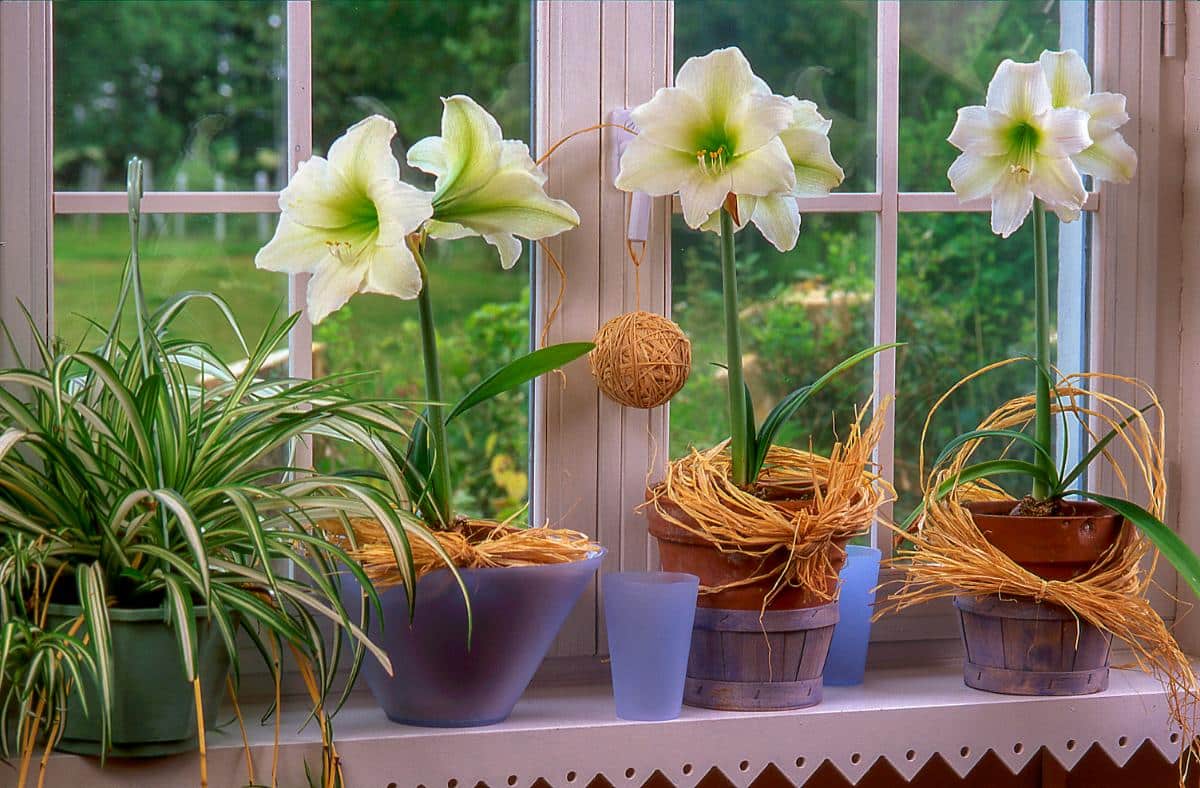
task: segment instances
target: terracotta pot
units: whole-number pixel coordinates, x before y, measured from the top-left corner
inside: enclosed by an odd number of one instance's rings
[[[1064,514],[1056,516],[1016,516],[1009,514],[1018,502],[1011,500],[966,503],[965,507],[986,539],[1025,569],[1047,580],[1069,580],[1086,572],[1118,540],[1124,520],[1122,516],[1097,503],[1081,501],[1063,501]]]
[[[658,541],[663,571],[688,573],[698,576],[701,586],[719,586],[745,579],[780,566],[787,560],[787,553],[782,549],[765,560],[735,552],[721,551],[709,541],[682,528],[660,515],[653,504],[646,508],[649,531]],[[818,589],[783,587],[767,606],[765,610],[792,610],[819,606],[827,603],[838,582],[838,572],[845,561],[844,545],[850,540],[844,539],[836,541],[838,553],[832,560],[833,570]],[[774,586],[774,577],[711,594],[700,593],[697,605],[701,608],[762,611],[764,599]],[[812,497],[797,499],[770,500],[772,504],[788,512],[808,510],[814,505]],[[694,525],[695,521],[669,499],[659,498],[659,504],[676,520]],[[647,500],[652,497],[648,489]]]

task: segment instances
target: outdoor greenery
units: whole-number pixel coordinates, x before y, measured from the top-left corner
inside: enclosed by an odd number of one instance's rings
[[[258,171],[277,189],[284,173],[283,3],[192,3],[99,3],[64,1],[55,6],[57,188],[81,189],[94,182],[118,189],[123,160],[133,151],[153,161],[159,188],[173,188],[178,171],[188,172],[188,188],[210,188],[217,171],[228,188],[254,188]],[[402,162],[407,145],[438,130],[439,96],[466,91],[495,113],[508,137],[525,137],[530,122],[529,4],[520,0],[477,0],[434,3],[394,2],[314,3],[314,144],[319,152],[352,122],[373,111],[388,114],[400,128],[396,152]],[[898,487],[914,502],[920,422],[934,399],[964,374],[990,360],[1033,352],[1031,243],[1002,243],[986,230],[986,215],[902,215],[898,287],[899,390],[896,445]],[[762,414],[783,395],[873,341],[874,220],[872,216],[807,214],[795,250],[780,255],[752,231],[739,233],[738,258],[748,375]],[[813,99],[833,122],[831,147],[848,178],[839,191],[871,190],[875,183],[875,5],[861,0],[759,0],[754,15],[734,0],[680,0],[675,12],[677,60],[735,43],[774,90]],[[902,190],[948,191],[945,172],[956,152],[945,140],[959,106],[980,102],[991,73],[1004,56],[1026,61],[1058,43],[1059,7],[1057,2],[944,3],[920,0],[903,4],[900,177]],[[528,343],[526,266],[502,272],[480,242],[430,245],[449,400],[454,400],[477,382],[477,358],[516,356]],[[251,255],[263,241],[254,217],[228,217],[224,242],[217,242],[214,217],[188,217],[182,234],[173,216],[149,226],[146,269],[150,298],[163,297],[180,286],[212,287],[227,296],[252,330],[286,297],[281,279],[253,270]],[[672,403],[672,455],[724,438],[712,413],[725,408],[723,373],[708,362],[721,360],[719,244],[715,235],[690,231],[676,219],[673,264],[675,316],[694,341],[694,377]],[[326,370],[380,370],[366,384],[373,392],[401,398],[421,391],[416,306],[366,295],[317,328],[318,361]],[[506,513],[520,500],[527,460],[525,394],[516,392],[463,416],[454,448],[485,459],[455,505],[483,515]],[[65,217],[56,226],[58,332],[69,342],[77,341],[85,324],[70,313],[96,314],[105,276],[119,277],[119,235],[102,219]],[[785,442],[825,447],[870,394],[871,368],[863,363],[821,393],[784,431]],[[929,443],[935,453],[951,436],[976,425],[994,404],[1029,388],[1028,376],[991,376],[947,409]],[[325,447],[319,461],[326,470],[356,459]],[[404,179],[431,186],[427,177],[405,168]],[[1050,221],[1053,250],[1058,222]]]

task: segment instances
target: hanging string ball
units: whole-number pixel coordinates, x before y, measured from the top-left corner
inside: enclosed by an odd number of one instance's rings
[[[679,326],[662,315],[639,310],[614,317],[601,326],[594,339],[595,348],[588,355],[590,369],[601,391],[618,403],[631,407],[649,409],[665,403],[683,387],[690,373],[691,359],[691,343]]]

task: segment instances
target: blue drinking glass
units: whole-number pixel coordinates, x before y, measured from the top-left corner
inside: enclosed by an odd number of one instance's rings
[[[875,595],[873,590],[877,584],[881,557],[880,550],[871,547],[851,545],[847,547],[847,560],[841,572],[841,591],[839,599],[839,620],[835,628],[823,675],[824,685],[841,686],[854,685],[863,683]]]
[[[628,720],[667,720],[676,718],[680,713],[698,591],[698,579],[695,575],[664,572],[624,572],[603,575],[603,591],[613,685],[617,716]]]

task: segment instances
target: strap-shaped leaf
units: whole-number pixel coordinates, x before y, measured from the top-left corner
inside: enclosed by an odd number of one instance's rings
[[[902,346],[905,343],[889,343],[874,346],[860,351],[845,359],[826,372],[811,384],[793,391],[772,409],[764,421],[758,433],[751,471],[752,478],[756,478],[763,466],[770,448],[774,443],[777,434],[785,422],[807,403],[810,398],[818,393],[833,380],[861,362],[883,351]]]
[[[175,576],[165,573],[159,573],[164,586],[172,626],[177,638],[180,656],[183,661],[186,677],[189,682],[196,678],[197,653],[197,631],[194,608],[189,592]]]
[[[980,479],[1003,475],[1023,475],[1031,478],[1045,480],[1050,487],[1049,481],[1044,468],[1033,463],[1012,459],[996,459],[982,462],[962,468],[960,472],[943,480],[935,491],[934,500],[941,500],[957,486]],[[900,523],[900,528],[906,530],[912,525],[924,510],[924,502],[922,502]]]
[[[590,342],[573,342],[551,345],[520,357],[507,364],[483,380],[460,400],[446,418],[447,423],[469,409],[502,393],[513,389],[541,375],[558,368],[590,352],[596,346]]]
[[[1016,430],[1002,429],[978,429],[961,434],[948,443],[934,462],[932,467],[937,468],[954,453],[954,451],[967,442],[993,437],[1020,442],[1031,447],[1039,455],[1053,462],[1053,457],[1046,448],[1030,435]]]
[[[1126,500],[1082,490],[1070,490],[1066,494],[1086,497],[1115,511],[1135,526],[1156,546],[1159,551],[1176,569],[1195,594],[1200,599],[1200,559],[1180,538],[1172,529],[1144,508]]]
[[[1122,429],[1155,406],[1148,405],[1138,410],[1139,414],[1131,415],[1122,421],[1092,447],[1090,451],[1068,472],[1062,478],[1058,486],[1060,491],[1065,489],[1081,476],[1084,471],[1098,458],[1114,438],[1118,436]]]
[[[78,567],[76,571],[77,588],[86,626],[92,642],[92,650],[96,663],[96,685],[99,690],[102,734],[102,753],[109,750],[111,738],[111,711],[113,707],[114,693],[113,687],[114,673],[111,633],[104,581],[104,571],[98,562]]]

